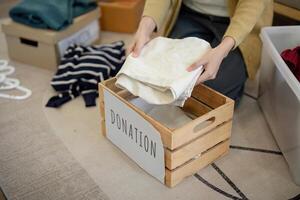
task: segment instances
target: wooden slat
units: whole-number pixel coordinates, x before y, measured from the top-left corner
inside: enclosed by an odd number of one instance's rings
[[[128,91],[126,90],[122,90],[116,93],[118,94],[118,95],[124,99],[128,101],[135,98],[137,97],[135,96]]]
[[[196,173],[196,172],[205,167],[216,160],[218,158],[228,153],[229,149],[229,140],[228,140],[219,144],[206,152],[198,158],[190,162],[183,166],[171,171],[167,169],[166,168],[165,180],[165,184],[169,187],[173,187],[183,180],[185,178]]]
[[[212,110],[211,108],[205,105],[192,97],[191,97],[187,99],[182,109],[186,112],[193,115],[198,117],[203,115],[204,114],[205,114]]]
[[[165,149],[165,159],[166,167],[171,170],[172,170],[187,162],[208,149],[221,142],[229,138],[230,138],[231,133],[232,121],[230,121],[217,127],[208,133],[194,140],[190,143],[174,151],[171,151],[167,149]]]
[[[110,79],[109,79],[103,82],[102,81],[103,85],[104,85],[116,93],[122,90],[122,89],[115,86],[116,79],[115,77]]]
[[[234,106],[233,102],[229,102],[207,113],[185,125],[180,128],[176,129],[172,134],[172,143],[170,147],[167,147],[171,150],[175,150],[175,149],[188,143],[198,137],[204,134],[213,129],[217,126],[232,119],[233,115]],[[212,123],[208,123],[209,125],[199,130],[195,130],[195,128],[199,125],[208,121],[209,120],[213,120]]]
[[[212,108],[216,108],[220,106],[225,104],[228,98],[219,93],[206,86],[202,84],[199,84],[193,89],[192,96],[196,99],[204,103],[210,107]]]
[[[99,101],[100,116],[101,116],[100,122],[100,126],[101,134],[103,134],[105,137],[106,135],[105,118],[104,102],[103,85],[104,84],[99,83],[98,85]]]
[[[300,10],[278,3],[274,3],[274,12],[279,14],[290,18],[295,20],[300,21]]]

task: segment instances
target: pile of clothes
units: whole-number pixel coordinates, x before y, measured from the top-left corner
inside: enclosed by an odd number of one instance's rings
[[[94,9],[97,7],[97,3],[93,0],[32,0],[23,0],[18,4],[10,10],[9,14],[13,21],[27,25],[35,28],[50,29],[58,31],[64,29],[72,23],[73,19]]]
[[[292,49],[288,49],[284,50],[281,54],[281,56],[285,62],[288,66],[291,71],[295,76],[300,83],[300,46],[295,47],[297,48]]]
[[[88,46],[72,45],[67,49],[63,57],[56,73],[51,82],[52,86],[59,94],[50,98],[46,106],[49,107],[53,107],[57,108],[80,95],[82,95],[83,98],[87,107],[96,105],[96,99],[98,96],[98,83],[116,75],[125,61],[125,50],[123,40],[109,44]]]

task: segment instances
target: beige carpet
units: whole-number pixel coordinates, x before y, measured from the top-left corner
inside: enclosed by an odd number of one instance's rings
[[[0,186],[8,199],[59,199],[63,200],[68,199],[108,199],[101,189],[97,186],[93,180],[75,159],[60,140],[53,132],[47,121],[43,112],[43,106],[42,101],[44,93],[47,88],[52,73],[48,71],[13,63],[17,67],[16,77],[19,77],[24,85],[32,89],[33,94],[29,99],[22,101],[16,101],[0,99],[0,108],[1,112],[0,119]]]
[[[95,199],[104,200],[108,199],[107,195],[103,192],[86,171],[74,158],[59,138],[55,135],[44,114],[43,110],[44,106],[42,101],[45,91],[49,90],[49,82],[54,72],[52,72],[18,63],[12,62],[10,63],[16,67],[16,72],[13,76],[19,78],[22,84],[32,90],[33,94],[29,99],[21,101],[8,100],[0,98],[0,188],[8,199],[23,199],[52,200]],[[6,48],[6,44],[0,30],[0,59],[7,59]],[[1,192],[0,199],[4,198]]]

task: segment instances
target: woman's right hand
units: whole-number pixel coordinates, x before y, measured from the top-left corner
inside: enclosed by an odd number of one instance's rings
[[[133,58],[134,57],[138,57],[143,47],[149,42],[151,38],[151,34],[152,34],[156,26],[155,22],[154,21],[151,17],[145,16],[142,18],[137,31],[134,37],[133,41],[128,49],[128,54],[132,53]]]

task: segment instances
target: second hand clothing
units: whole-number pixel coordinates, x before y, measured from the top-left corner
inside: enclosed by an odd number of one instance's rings
[[[118,74],[116,85],[122,88],[125,88],[134,95],[140,97],[151,104],[171,104],[179,106],[183,106],[186,99],[190,97],[197,80],[203,69],[201,67],[189,73],[186,69],[210,49],[210,44],[204,40],[193,37],[182,39],[173,39],[158,37],[149,42],[142,50],[139,57],[135,58],[130,54],[126,60],[122,68]]]
[[[96,99],[98,96],[98,83],[111,77],[115,76],[120,69],[125,59],[125,54],[124,43],[121,41],[110,44],[89,46],[87,47],[75,45],[71,46],[67,49],[59,67],[51,82],[52,87],[59,93],[59,95],[51,97],[46,105],[48,107],[59,107],[67,102],[80,95],[82,95],[87,107],[96,105]]]

